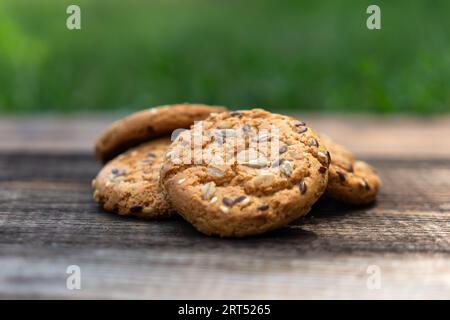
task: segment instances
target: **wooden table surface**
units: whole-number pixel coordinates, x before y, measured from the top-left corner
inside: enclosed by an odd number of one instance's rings
[[[18,118],[1,118],[0,124],[0,298],[60,298],[69,299],[92,298],[181,299],[256,299],[427,298],[450,299],[450,118],[381,118],[307,115],[303,118],[319,131],[326,132],[377,168],[384,182],[377,203],[371,206],[354,208],[323,200],[316,205],[307,217],[286,228],[262,236],[244,239],[222,239],[203,236],[180,218],[158,221],[147,221],[131,218],[123,218],[102,211],[92,200],[90,183],[100,167],[92,155],[92,144],[97,134],[111,121],[111,117],[85,115],[74,117]],[[81,271],[81,290],[69,290],[66,286],[68,265],[78,265]],[[380,286],[375,288],[367,284],[379,274]]]

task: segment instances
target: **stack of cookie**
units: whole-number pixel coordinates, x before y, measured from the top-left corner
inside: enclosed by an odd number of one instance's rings
[[[381,181],[367,163],[356,160],[350,152],[324,135],[319,135],[304,122],[285,115],[275,114],[259,109],[240,111],[228,111],[222,107],[199,105],[181,104],[155,108],[136,113],[114,123],[101,135],[96,144],[96,156],[105,164],[93,182],[94,198],[108,211],[145,218],[160,218],[178,214],[204,234],[228,237],[240,237],[259,234],[284,226],[308,213],[313,205],[323,195],[351,204],[365,204],[374,201]]]

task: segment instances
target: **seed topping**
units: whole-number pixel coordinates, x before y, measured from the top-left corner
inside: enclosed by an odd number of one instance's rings
[[[122,169],[113,168],[111,171],[112,174],[117,177],[122,176],[126,174],[126,170]]]
[[[328,158],[328,154],[327,154],[323,152],[319,151],[317,154],[320,158],[325,159],[327,160],[328,163]]]
[[[363,178],[362,177],[362,182],[361,184],[364,188],[366,190],[370,190],[370,186],[367,181]]]
[[[267,166],[267,161],[263,159],[253,159],[246,162],[242,164],[244,165],[253,168],[262,168]]]
[[[302,195],[306,193],[307,189],[307,186],[305,181],[303,180],[302,180],[299,185],[299,188],[300,192]]]
[[[275,168],[280,166],[280,163],[282,163],[284,159],[275,159],[271,164],[272,167]]]
[[[269,136],[267,133],[262,133],[256,136],[252,139],[255,142],[263,142],[268,141],[270,137]]]
[[[234,201],[231,198],[225,197],[222,200],[223,204],[227,206],[227,207],[231,207],[234,205]]]
[[[297,121],[294,122],[294,125],[298,127],[300,126],[304,126],[307,124],[305,122],[297,120]]]
[[[339,177],[339,179],[341,183],[345,182],[346,178],[344,173],[340,171],[337,171],[337,173]]]
[[[293,170],[292,165],[289,161],[285,160],[280,165],[280,171],[285,175],[289,177],[290,176],[291,176]]]
[[[233,129],[227,128],[229,129],[219,129],[218,132],[219,136],[224,137],[231,137],[235,136],[235,130]]]
[[[222,212],[226,214],[227,213],[229,212],[229,208],[223,205],[222,205],[219,207]]]
[[[313,138],[309,141],[309,146],[318,147],[319,147],[319,144],[317,140]]]
[[[224,172],[221,170],[217,168],[213,167],[209,167],[207,170],[209,174],[215,177],[222,177],[224,176]]]
[[[251,132],[251,128],[250,125],[246,124],[244,124],[242,128],[243,132],[248,133],[250,130]]]
[[[279,154],[282,154],[288,151],[288,146],[286,145],[282,145],[279,150]]]
[[[240,196],[238,197],[235,199],[234,198],[233,205],[235,205],[242,202],[248,198],[245,196]]]
[[[213,198],[216,191],[216,187],[214,182],[209,182],[201,186],[202,198],[205,200],[209,200]]]

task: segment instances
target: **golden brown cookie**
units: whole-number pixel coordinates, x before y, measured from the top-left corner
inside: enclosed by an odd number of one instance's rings
[[[171,142],[169,138],[161,138],[140,145],[118,156],[106,164],[93,182],[94,194],[94,199],[101,204],[106,211],[116,212],[121,215],[130,215],[147,218],[160,218],[171,215],[173,211],[167,198],[159,182],[159,176],[161,165],[164,159],[164,155]]]
[[[328,176],[329,156],[315,132],[304,123],[290,117],[267,112],[261,109],[245,111],[237,111],[214,114],[180,134],[169,148],[161,172],[161,181],[175,209],[180,214],[200,231],[208,235],[239,237],[258,234],[281,227],[305,215],[326,189]]]
[[[201,120],[207,117],[211,112],[220,112],[226,109],[221,107],[198,104],[177,104],[173,105],[162,106],[141,111],[133,114],[115,122],[106,129],[96,142],[95,150],[97,156],[101,161],[105,162],[129,148],[159,136],[170,135],[175,129],[184,128],[188,128],[197,120]]]
[[[350,204],[368,204],[375,200],[381,181],[372,167],[365,162],[356,160],[350,151],[344,147],[334,142],[327,136],[321,134],[321,139],[331,156],[331,164],[329,170],[329,180],[326,194],[333,199]]]

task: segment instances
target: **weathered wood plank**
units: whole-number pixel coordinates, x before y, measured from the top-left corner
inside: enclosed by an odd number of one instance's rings
[[[248,298],[431,298],[450,299],[450,161],[449,118],[421,120],[415,119],[350,118],[306,116],[307,120],[349,147],[377,168],[384,182],[377,204],[371,206],[354,208],[326,200],[321,200],[307,217],[282,230],[247,239],[222,239],[205,237],[179,218],[157,221],[124,218],[102,211],[91,199],[90,182],[100,167],[91,153],[92,140],[111,119],[54,119],[26,120],[0,119],[0,249],[0,298]],[[66,266],[78,264],[82,270],[82,291],[70,291],[65,288]],[[367,275],[366,270],[369,265],[378,265],[382,273],[382,286],[380,290],[370,290],[366,287]]]
[[[27,248],[21,247],[2,248],[0,259],[2,270],[0,274],[0,298],[68,298],[73,299],[88,298],[179,299],[349,299],[385,299],[389,298],[416,299],[450,299],[450,261],[447,256],[411,254],[397,255],[365,255],[351,254],[298,256],[287,258],[281,253],[271,251],[260,255],[231,251],[225,253],[220,250],[205,252],[186,249],[173,249],[161,250],[150,247],[139,249],[96,249]],[[81,270],[81,290],[67,290],[66,285],[66,270],[69,265],[78,265]],[[380,273],[380,288],[374,290],[367,286],[369,266],[378,266]]]
[[[445,138],[450,136],[450,117],[436,117],[424,118],[365,115],[355,115],[351,116],[337,115],[297,114],[319,132],[329,134],[337,141],[347,146],[359,156],[381,156],[385,158],[417,157],[450,158],[450,140]],[[0,119],[0,150],[7,151],[44,151],[48,153],[63,152],[92,152],[94,140],[110,122],[122,116],[118,115],[82,115],[66,117],[17,118],[5,117]]]
[[[195,250],[242,250],[255,253],[259,250],[296,254],[314,251],[336,252],[429,253],[450,253],[450,162],[441,160],[428,162],[409,160],[375,160],[371,161],[378,169],[385,183],[381,191],[377,204],[367,207],[349,207],[324,199],[316,205],[308,217],[283,230],[245,240],[229,240],[204,237],[183,221],[177,218],[155,222],[151,222],[130,218],[124,218],[104,212],[91,199],[90,181],[95,174],[96,164],[90,156],[57,156],[9,155],[0,157],[0,168],[6,168],[5,162],[12,164],[7,171],[3,170],[0,176],[0,219],[3,223],[0,235],[0,244],[66,245],[84,247],[131,247],[188,248]],[[23,160],[12,161],[16,157]]]

